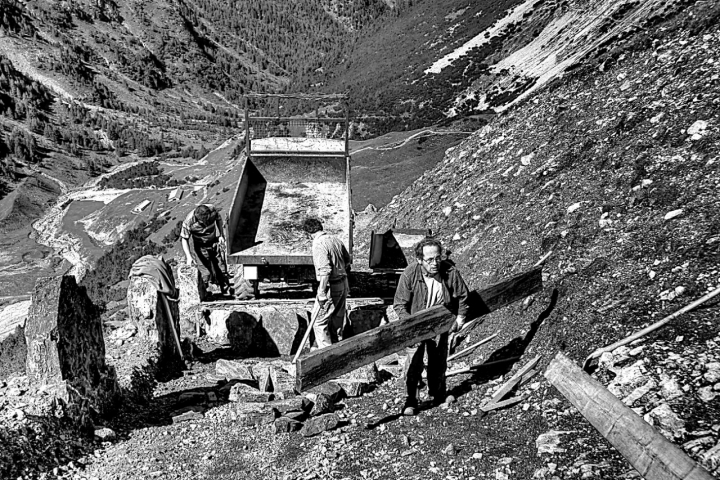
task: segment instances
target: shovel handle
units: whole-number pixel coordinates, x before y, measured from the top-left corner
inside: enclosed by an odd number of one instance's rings
[[[293,363],[297,362],[298,359],[307,341],[316,321],[319,314],[320,308],[319,302],[315,300],[313,308],[311,312],[311,317],[306,331],[293,359]]]

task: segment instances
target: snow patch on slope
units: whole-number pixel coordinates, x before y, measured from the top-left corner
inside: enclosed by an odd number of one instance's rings
[[[457,49],[438,60],[429,68],[425,70],[425,74],[433,73],[436,74],[440,73],[442,69],[450,65],[454,61],[464,56],[472,49],[483,45],[499,35],[508,26],[523,19],[524,14],[532,9],[532,7],[536,0],[527,0],[526,2],[510,10],[507,16],[499,20],[496,24],[482,32]]]

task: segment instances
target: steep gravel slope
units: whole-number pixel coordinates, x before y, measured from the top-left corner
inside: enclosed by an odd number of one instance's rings
[[[720,286],[720,161],[718,143],[720,104],[720,68],[717,57],[720,41],[717,27],[702,29],[708,14],[693,7],[680,17],[648,34],[647,44],[652,48],[616,52],[616,61],[576,72],[568,81],[555,83],[448,152],[444,160],[391,202],[367,228],[382,231],[396,223],[398,227],[430,226],[443,241],[471,284],[476,287],[527,269],[550,252],[544,270],[546,297],[553,288],[559,292],[558,304],[549,319],[538,328],[526,352],[540,352],[547,363],[556,351],[564,351],[581,364],[589,353],[657,320]],[[643,382],[672,380],[684,389],[680,398],[652,393],[634,405],[642,415],[669,401],[688,429],[711,434],[702,447],[692,443],[686,449],[698,457],[717,443],[718,418],[717,381],[709,366],[718,360],[717,300],[649,337],[633,355],[618,351],[618,360],[641,362],[642,375],[617,393],[623,397]],[[498,329],[505,333],[496,340],[498,347],[528,328],[528,320],[533,318],[518,307],[499,312],[485,322],[486,333]],[[683,430],[674,440],[681,443],[694,437]],[[610,372],[600,372],[607,384],[615,375]]]

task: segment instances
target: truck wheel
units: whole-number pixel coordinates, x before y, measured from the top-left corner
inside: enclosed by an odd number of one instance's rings
[[[242,276],[243,270],[241,265],[236,271],[234,278],[233,276],[234,291],[235,297],[239,300],[252,300],[255,296],[255,289],[252,284],[252,281],[247,280]]]

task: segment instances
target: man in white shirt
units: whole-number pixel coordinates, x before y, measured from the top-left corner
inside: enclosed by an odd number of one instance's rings
[[[452,311],[457,311],[455,329],[459,329],[464,325],[468,308],[468,301],[469,290],[459,273],[451,263],[443,260],[441,243],[437,240],[427,237],[415,246],[416,263],[409,265],[403,272],[399,280],[394,300],[394,309],[400,319],[437,305],[446,305]],[[454,401],[453,397],[447,394],[445,375],[447,367],[448,343],[449,334],[447,332],[407,349],[407,357],[404,368],[404,376],[406,391],[406,399],[403,409],[403,415],[416,415],[418,406],[419,386],[422,377],[425,351],[427,354],[427,375],[428,393],[434,404]]]
[[[314,310],[318,311],[314,327],[315,338],[318,348],[324,348],[338,341],[338,332],[343,328],[346,311],[346,301],[349,290],[348,277],[351,259],[346,247],[340,239],[323,231],[322,223],[314,218],[309,218],[304,223],[303,228],[313,239],[312,243],[313,261],[319,286],[316,297],[316,304]]]

